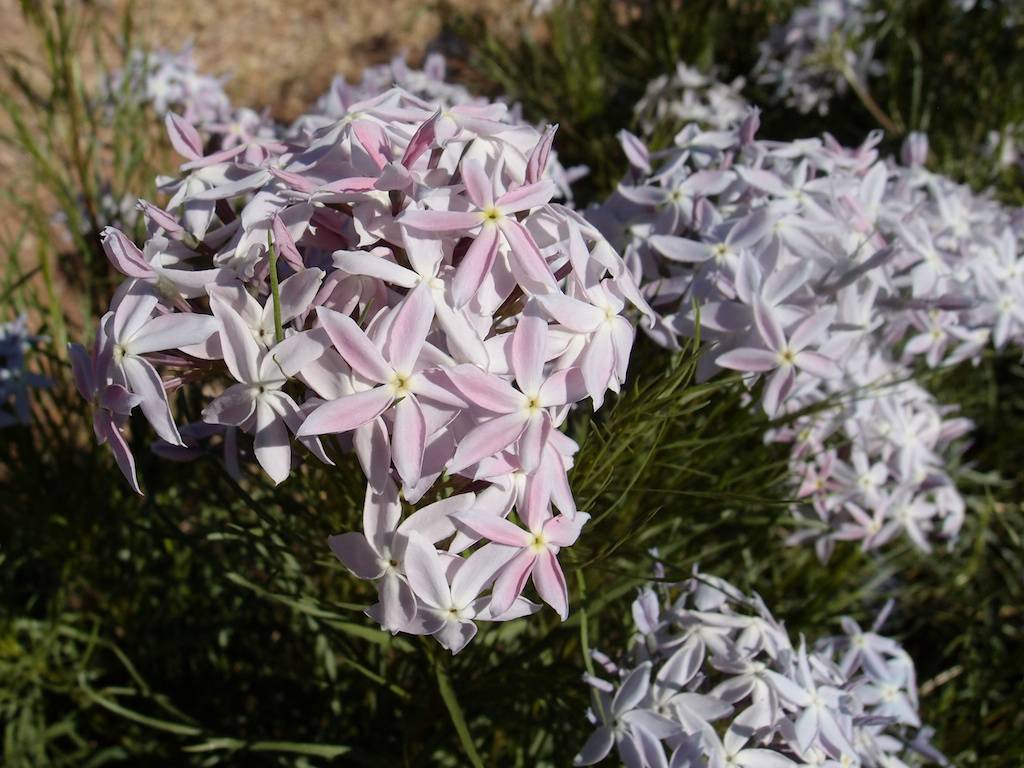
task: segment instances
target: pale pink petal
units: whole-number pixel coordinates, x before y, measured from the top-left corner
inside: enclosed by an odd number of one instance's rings
[[[715,363],[721,367],[746,372],[765,372],[773,370],[779,366],[780,360],[777,353],[763,349],[749,348],[738,348],[722,354],[715,359]]]
[[[414,532],[409,535],[404,557],[404,570],[415,595],[433,608],[448,609],[451,602],[450,591],[440,559],[435,548],[420,535]]]
[[[154,274],[153,268],[146,260],[142,252],[124,233],[113,227],[104,227],[101,236],[102,246],[108,258],[117,270],[127,276],[137,278],[152,278]]]
[[[394,399],[391,389],[383,385],[373,389],[344,396],[319,406],[308,416],[296,434],[300,437],[327,434],[339,434],[355,429],[374,420],[390,406]]]
[[[472,430],[459,441],[456,452],[448,466],[449,472],[457,472],[501,451],[516,441],[526,428],[529,417],[525,411],[517,411],[484,422]]]
[[[548,180],[542,180],[531,184],[527,184],[503,195],[496,201],[496,207],[504,214],[508,215],[523,211],[527,211],[545,204],[550,201],[556,191],[554,183]]]
[[[260,380],[265,381],[272,381],[276,379],[293,377],[320,358],[330,346],[330,339],[323,328],[316,328],[312,330],[292,335],[273,347],[264,355],[260,365]]]
[[[336,251],[331,258],[335,267],[351,275],[363,275],[380,279],[392,284],[407,288],[413,288],[419,280],[419,276],[414,272],[387,259],[375,256],[364,251]]]
[[[540,388],[538,400],[541,407],[551,407],[575,403],[585,398],[588,392],[584,376],[581,370],[575,366],[552,373]]]
[[[548,293],[535,296],[536,300],[544,310],[558,323],[568,329],[577,333],[592,333],[605,321],[605,312],[593,305],[565,295],[561,293]]]
[[[412,229],[424,232],[463,232],[479,226],[483,220],[481,214],[476,212],[464,212],[421,210],[407,210],[397,219],[398,223]]]
[[[491,595],[490,611],[492,615],[501,615],[509,609],[522,592],[530,575],[533,570],[537,557],[532,550],[527,549],[522,551],[501,570],[494,584]]]
[[[151,316],[158,303],[157,297],[148,292],[145,284],[134,283],[131,289],[122,296],[113,314],[112,337],[119,342],[129,341]]]
[[[381,623],[384,629],[393,632],[403,631],[414,619],[416,615],[416,599],[409,584],[398,576],[394,571],[388,571],[378,585],[378,594],[380,602],[381,616]]]
[[[513,334],[511,353],[511,365],[520,390],[531,397],[537,394],[543,382],[543,368],[546,360],[548,328],[547,323],[539,313],[535,302],[528,302]]]
[[[522,470],[527,473],[533,473],[539,465],[541,456],[551,430],[551,420],[548,412],[541,412],[529,417],[525,430],[519,440],[518,447],[518,453]]]
[[[256,414],[256,429],[254,443],[254,450],[258,462],[275,484],[280,484],[289,476],[291,462],[291,450],[288,431],[284,422],[265,399],[257,403]]]
[[[810,344],[822,338],[836,316],[835,308],[829,308],[816,313],[802,321],[794,330],[790,340],[790,345],[793,350],[798,352]]]
[[[280,215],[273,215],[271,226],[273,234],[274,245],[276,249],[277,256],[284,259],[293,269],[303,270],[304,263],[290,231]],[[284,287],[282,283],[282,292]]]
[[[602,725],[592,733],[574,759],[574,765],[587,766],[595,764],[603,760],[610,752],[615,740],[614,733],[610,727]]]
[[[245,384],[236,384],[229,387],[203,410],[203,420],[207,422],[235,426],[241,425],[251,417],[256,407],[252,386]]]
[[[461,308],[472,299],[491,270],[497,253],[499,239],[498,228],[492,225],[485,225],[471,244],[457,267],[452,284],[452,297],[456,308]]]
[[[547,166],[549,157],[555,134],[558,128],[557,124],[547,126],[539,141],[531,151],[527,161],[525,180],[527,184],[531,184],[541,179]]]
[[[501,378],[486,372],[471,364],[462,364],[446,371],[449,379],[470,403],[480,408],[497,413],[510,413],[522,409],[525,404],[524,396]]]
[[[533,293],[545,293],[558,290],[550,267],[540,252],[530,233],[520,223],[509,217],[505,217],[499,221],[498,225],[511,251],[510,263],[518,281],[522,287]]]
[[[581,367],[582,375],[586,385],[586,390],[593,400],[595,410],[601,406],[603,402],[604,394],[615,371],[615,358],[610,327],[606,326],[592,336],[590,343],[584,352]]]
[[[433,146],[436,140],[435,129],[438,113],[431,117],[424,121],[417,129],[407,146],[401,161],[405,167],[410,168],[422,154]]]
[[[379,170],[389,161],[385,153],[389,148],[383,129],[379,124],[366,120],[356,120],[351,127],[352,132],[357,142],[366,152]]]
[[[94,415],[94,427],[100,443],[106,442],[111,448],[119,468],[135,492],[142,495],[136,475],[134,458],[126,440],[109,414],[101,410],[97,410]]]
[[[142,411],[158,435],[167,442],[179,446],[183,444],[171,414],[163,383],[155,369],[150,363],[141,358],[125,357],[122,361],[123,370],[131,391],[142,398],[140,405]]]
[[[556,546],[565,547],[573,545],[577,540],[583,525],[589,520],[589,515],[580,513],[571,518],[564,515],[550,518],[544,525],[543,530],[545,539]]]
[[[158,351],[175,349],[203,342],[218,330],[218,322],[213,316],[195,313],[173,313],[155,317],[143,325],[133,336],[130,343],[130,353],[140,355]]]
[[[260,350],[248,326],[238,313],[219,297],[211,296],[211,305],[214,315],[221,323],[221,347],[228,369],[238,382],[253,384],[259,382],[259,368],[258,359]]]
[[[279,301],[282,323],[287,323],[308,310],[322,283],[325,274],[322,270],[314,268],[303,270],[285,280],[280,284],[279,295]],[[273,312],[273,300],[268,300],[267,307]]]
[[[397,530],[399,534],[408,535],[414,531],[418,533],[431,543],[435,543],[449,537],[456,532],[454,521],[456,516],[472,508],[476,498],[476,494],[470,493],[456,495],[433,503],[416,511],[403,521]]]
[[[842,368],[833,360],[817,352],[805,350],[798,353],[794,359],[794,364],[799,368],[821,378],[834,379],[842,376]]]
[[[391,452],[388,432],[383,420],[379,417],[353,431],[353,446],[364,475],[368,480],[369,487],[378,493],[384,493],[395,486],[390,477]]]
[[[778,415],[781,405],[790,394],[795,377],[792,365],[777,370],[769,377],[764,390],[764,408],[767,414],[771,417]]]
[[[432,634],[440,644],[454,655],[460,652],[475,636],[478,630],[473,622],[466,620],[446,621],[441,628]]]
[[[568,617],[568,595],[563,573],[554,553],[550,551],[545,551],[538,556],[533,572],[533,582],[541,599],[555,610],[563,621]]]
[[[392,539],[401,515],[401,504],[399,498],[399,488],[389,478],[381,491],[375,490],[369,482],[365,494],[362,515],[363,531],[371,546],[380,553]]]
[[[317,307],[318,319],[327,332],[336,348],[352,369],[370,381],[385,383],[389,381],[393,373],[391,366],[386,362],[378,349],[351,317],[323,307]]]
[[[165,124],[172,147],[182,156],[189,160],[196,160],[202,157],[203,144],[199,134],[190,122],[175,113],[167,112],[165,119]]]
[[[782,351],[786,343],[784,332],[772,308],[760,301],[755,301],[753,308],[755,323],[761,336],[772,351]]]
[[[452,600],[456,606],[463,607],[472,603],[500,569],[516,556],[518,552],[517,548],[489,544],[482,547],[461,563],[452,581],[451,588]]]
[[[375,579],[383,575],[384,567],[377,554],[372,548],[364,535],[357,531],[329,537],[328,542],[331,550],[338,559],[346,568],[356,576],[363,579]]]
[[[663,256],[674,261],[686,263],[698,263],[703,262],[711,258],[713,254],[712,248],[708,244],[682,237],[667,235],[652,235],[648,241],[651,247]]]
[[[415,397],[407,396],[400,400],[395,408],[392,447],[394,464],[403,482],[409,486],[413,486],[418,482],[421,472],[426,439],[426,423],[423,414]]]
[[[489,208],[494,204],[492,183],[478,161],[472,158],[464,160],[461,164],[461,172],[468,196],[475,206],[481,210]]]
[[[533,540],[532,535],[528,532],[502,517],[491,514],[483,514],[470,510],[454,516],[455,521],[460,528],[467,530],[479,537],[485,538],[493,542],[513,547],[527,547]]]
[[[407,376],[411,374],[431,327],[434,315],[434,302],[429,285],[422,281],[409,293],[393,311],[397,312],[394,321],[390,327],[385,347],[386,356],[395,370]]]

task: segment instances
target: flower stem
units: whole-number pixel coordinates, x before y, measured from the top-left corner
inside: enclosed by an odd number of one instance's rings
[[[276,343],[282,342],[284,338],[279,290],[279,283],[277,271],[277,252],[268,235],[269,263],[270,283],[273,306],[273,311]]]
[[[898,137],[903,133],[902,129],[891,119],[874,99],[865,85],[844,60],[840,68],[843,75],[863,105],[876,120],[891,136]]]

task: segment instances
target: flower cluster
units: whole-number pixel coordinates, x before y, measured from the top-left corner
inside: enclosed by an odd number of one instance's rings
[[[768,40],[761,43],[759,60],[755,67],[754,76],[757,81],[774,89],[776,97],[805,114],[814,111],[823,115],[828,113],[829,103],[834,96],[844,94],[851,83],[861,87],[882,68],[874,59],[875,44],[868,31],[879,16],[870,12],[868,0],[812,0],[811,4],[797,9],[785,23],[773,29]]]
[[[50,386],[50,381],[44,377],[29,370],[26,364],[26,356],[42,339],[29,333],[26,316],[21,316],[12,321],[0,324],[0,406],[10,407],[10,411],[0,409],[0,428],[18,424],[29,424],[31,420],[31,410],[30,393],[32,389],[44,388]]]
[[[421,70],[410,67],[404,57],[396,57],[390,63],[365,69],[359,83],[351,84],[338,75],[311,110],[286,126],[273,121],[266,110],[260,112],[232,105],[219,80],[199,72],[187,46],[179,54],[162,50],[151,53],[132,51],[128,68],[112,78],[106,89],[116,97],[127,97],[150,103],[157,114],[163,116],[173,108],[196,128],[207,151],[232,150],[244,145],[247,155],[281,153],[281,142],[308,140],[310,135],[339,121],[353,119],[353,107],[385,96],[396,87],[402,89],[418,108],[445,112],[456,106],[471,112],[475,107],[483,114],[494,114],[496,106],[482,98],[474,96],[463,86],[446,82],[446,61],[442,54],[434,53],[426,57]],[[554,150],[550,148],[544,176],[556,184],[558,196],[571,204],[573,197],[571,184],[588,173],[586,166],[562,167]],[[537,130],[523,119],[518,104],[501,113],[502,122],[520,127],[519,145],[526,147]],[[454,119],[442,114],[442,132],[452,130]],[[115,221],[129,220],[124,215]]]
[[[352,105],[380,96],[394,87],[398,87],[437,109],[446,110],[452,107],[487,107],[491,104],[486,99],[472,95],[464,86],[446,82],[446,60],[440,52],[426,55],[421,69],[411,68],[404,57],[396,57],[388,64],[371,67],[364,70],[359,83],[351,84],[342,76],[336,76],[327,91],[317,102],[312,112],[299,118],[289,132],[314,130],[349,115]],[[573,199],[571,184],[590,172],[586,166],[565,167],[559,162],[557,154],[553,149],[549,152],[546,176],[556,184],[558,196],[571,203]],[[506,121],[521,125],[525,136],[531,136],[535,130],[522,118],[520,105],[510,106],[504,117]]]
[[[1019,239],[1022,217],[987,198],[924,169],[928,140],[918,133],[908,137],[901,164],[878,159],[876,133],[855,150],[842,147],[830,137],[782,143],[756,140],[757,112],[727,130],[704,131],[692,124],[678,134],[674,147],[653,157],[633,135],[621,137],[632,171],[609,201],[587,214],[611,240],[625,246],[625,258],[659,317],[649,333],[667,348],[698,333],[718,346],[702,363],[706,377],[724,368],[744,372],[748,383],[764,379],[760,402],[770,417],[806,411],[792,427],[770,431],[768,438],[792,443],[795,483],[808,502],[798,517],[811,525],[796,540],[814,539],[824,558],[837,540],[859,540],[868,548],[883,544],[901,530],[923,549],[932,534],[951,540],[961,527],[964,504],[947,472],[952,443],[971,428],[910,379],[915,365],[942,366],[977,360],[990,340],[997,347],[1024,344],[1024,272]]]
[[[538,608],[521,595],[531,575],[539,597],[565,618],[568,593],[555,555],[575,541],[588,516],[577,512],[566,476],[578,446],[559,429],[573,406],[589,397],[596,409],[624,378],[635,331],[624,315],[628,304],[650,312],[622,259],[585,219],[552,201],[556,186],[544,176],[556,127],[540,133],[507,118],[504,104],[458,105],[442,110],[398,88],[351,106],[345,117],[291,142],[243,141],[207,155],[196,127],[174,113],[166,117],[170,140],[185,160],[180,178],[161,183],[170,197],[165,209],[140,200],[151,234],[141,250],[113,227],[104,232],[103,245],[113,266],[126,276],[99,328],[93,350],[72,349],[78,389],[94,403],[97,438],[110,444],[124,474],[138,491],[132,455],[121,431],[131,411],[138,407],[161,439],[160,455],[187,460],[219,442],[231,467],[244,434],[251,436],[255,461],[276,484],[290,476],[296,446],[331,465],[331,444],[354,450],[368,479],[362,530],[332,538],[331,548],[351,572],[376,584],[380,601],[368,612],[390,631],[430,634],[455,653],[473,637],[476,620],[506,620]],[[201,422],[177,427],[167,393],[191,381],[208,396]],[[402,518],[405,503],[432,501]]]
[[[737,78],[729,83],[722,82],[714,73],[707,74],[680,61],[674,72],[656,78],[648,84],[644,95],[634,108],[643,135],[650,136],[658,128],[667,125],[681,126],[687,123],[697,123],[708,129],[721,130],[728,128],[743,118],[749,110],[749,104],[741,94],[745,84],[744,78]]]
[[[224,80],[200,72],[194,58],[191,45],[187,45],[180,51],[157,50],[153,51],[132,50],[126,68],[108,78],[105,90],[114,99],[127,98],[150,104],[156,113],[161,117],[171,111],[181,111],[186,120],[195,123],[215,123],[227,120],[231,114],[230,101],[224,89]]]
[[[868,631],[846,616],[840,621],[845,634],[808,645],[802,637],[797,645],[756,594],[748,597],[724,580],[698,573],[680,585],[644,588],[632,605],[635,630],[628,655],[617,664],[599,651],[592,654],[609,679],[587,675],[595,694],[589,717],[597,727],[576,758],[575,765],[599,763],[614,747],[626,768],[687,768],[691,766],[773,768],[803,765],[884,767],[905,766],[904,759],[914,753],[944,765],[943,757],[929,746],[918,713],[916,676],[912,659],[896,641],[877,633],[888,612],[886,608]]]

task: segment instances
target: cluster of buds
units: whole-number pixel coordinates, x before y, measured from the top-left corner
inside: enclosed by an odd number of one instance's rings
[[[26,357],[42,339],[29,333],[26,316],[21,316],[12,321],[0,324],[0,428],[18,424],[31,424],[31,390],[49,387],[50,382],[47,378],[31,371],[26,364]]]
[[[786,104],[804,113],[816,112],[823,115],[828,113],[830,101],[837,95],[843,95],[851,84],[864,88],[869,79],[880,72],[881,66],[874,58],[875,43],[869,33],[871,25],[879,19],[879,14],[870,12],[868,0],[813,0],[809,5],[798,8],[786,22],[774,28],[768,39],[760,44],[760,57],[753,74],[757,82],[773,88],[776,96]]]
[[[709,130],[724,130],[744,118],[749,109],[749,104],[741,94],[746,81],[741,77],[727,83],[720,80],[713,71],[707,74],[680,61],[674,72],[660,76],[648,83],[644,95],[633,108],[641,130],[645,136],[650,136],[658,129],[667,125],[679,127],[689,123],[696,123]]]
[[[100,323],[92,353],[77,345],[72,351],[79,388],[95,405],[96,437],[110,444],[123,471],[137,490],[134,463],[121,429],[137,407],[161,439],[160,455],[183,460],[221,446],[231,467],[247,434],[257,463],[275,484],[290,476],[298,446],[327,465],[335,448],[354,450],[368,479],[362,529],[333,538],[330,546],[348,570],[378,587],[379,602],[367,612],[390,631],[429,634],[455,653],[475,635],[475,620],[505,621],[538,608],[522,595],[531,576],[538,596],[565,618],[568,594],[556,554],[574,543],[588,515],[578,512],[566,477],[578,445],[559,429],[573,406],[589,398],[596,409],[623,380],[634,337],[627,306],[650,312],[621,257],[580,215],[551,201],[557,189],[544,175],[556,127],[539,132],[507,119],[503,104],[467,105],[438,109],[398,88],[351,106],[346,115],[299,140],[242,142],[207,154],[196,127],[174,113],[166,117],[171,143],[185,159],[180,178],[161,184],[171,196],[164,209],[141,200],[150,235],[141,249],[115,228],[104,231],[105,253],[126,279]],[[167,393],[191,381],[208,397],[200,423],[177,427]]]
[[[689,768],[693,766],[760,768],[794,768],[798,766],[904,767],[909,753],[944,765],[943,757],[928,745],[928,730],[920,727],[914,662],[896,641],[877,633],[888,612],[888,606],[868,631],[846,616],[840,619],[844,634],[808,645],[802,637],[795,646],[783,624],[776,620],[758,595],[747,596],[723,580],[697,572],[683,584],[651,586],[642,590],[632,606],[635,631],[628,654],[617,663],[598,651],[591,655],[607,676],[586,675],[594,696],[588,716],[597,727],[574,761],[576,765],[591,765],[604,759],[614,747],[627,768]]]
[[[758,114],[753,109],[744,120],[727,130],[705,131],[693,124],[680,131],[672,148],[653,156],[634,135],[621,136],[632,169],[610,200],[587,214],[611,240],[625,247],[624,256],[658,316],[649,333],[667,348],[697,334],[717,345],[702,363],[704,377],[726,368],[745,373],[749,385],[761,380],[760,403],[771,418],[806,411],[793,428],[773,430],[769,439],[792,443],[795,483],[809,504],[799,509],[799,540],[813,539],[825,558],[838,540],[860,540],[865,548],[880,546],[902,530],[923,549],[934,536],[953,540],[963,521],[964,503],[947,471],[955,441],[971,428],[910,379],[916,365],[945,366],[978,359],[990,342],[997,347],[1024,344],[1024,264],[1020,258],[1022,217],[998,203],[924,169],[928,140],[918,133],[907,138],[902,164],[878,159],[876,133],[856,149],[846,149],[829,137],[788,142],[757,141]]]

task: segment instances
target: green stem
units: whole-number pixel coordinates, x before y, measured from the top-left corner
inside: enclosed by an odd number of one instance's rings
[[[277,270],[277,254],[268,234],[269,263],[271,294],[272,294],[275,336],[275,340],[278,344],[284,340],[284,336],[279,291],[279,284]]]
[[[844,60],[840,68],[841,72],[864,106],[876,120],[891,136],[898,137],[903,133],[902,129],[891,119],[874,99],[863,82],[857,76]]]
[[[443,659],[438,659],[435,663],[435,667],[439,691],[448,710],[453,724],[469,760],[474,768],[484,768],[484,764],[474,744],[462,710],[459,704],[446,669]]]
[[[590,652],[589,633],[589,625],[586,604],[586,586],[583,574],[582,569],[577,569],[576,574],[580,597],[580,606],[579,610],[580,618],[580,636],[581,648],[584,664],[587,672],[593,676],[595,672]]]

